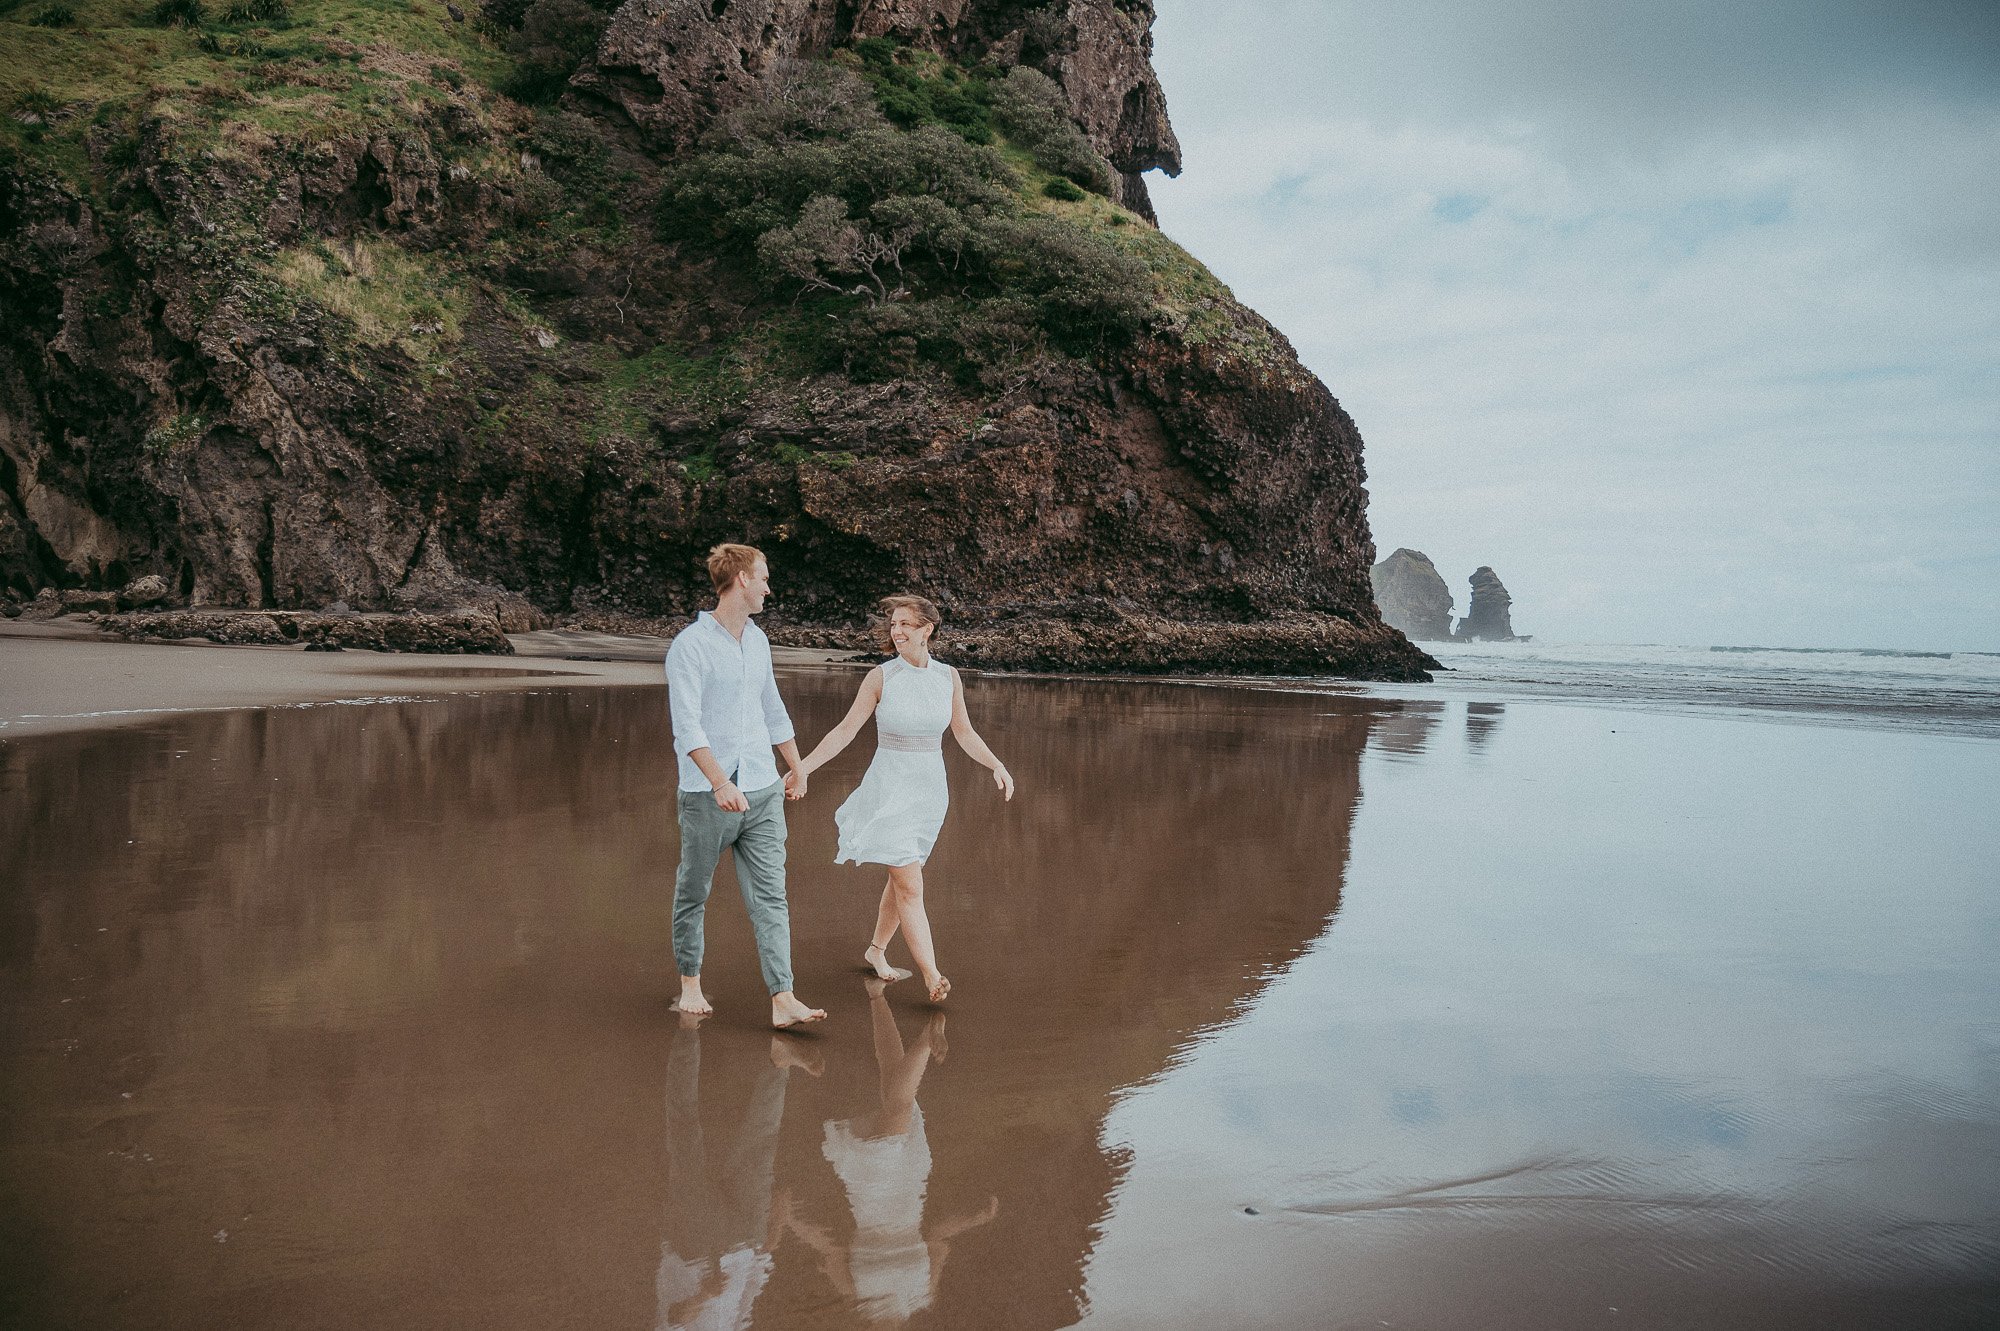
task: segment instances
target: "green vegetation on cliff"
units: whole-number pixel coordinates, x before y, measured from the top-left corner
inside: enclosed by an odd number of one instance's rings
[[[244,163],[202,236],[155,235],[156,249],[212,249],[217,270],[281,314],[288,299],[313,304],[361,348],[399,347],[417,361],[434,362],[460,339],[469,284],[490,286],[493,309],[524,308],[507,275],[572,245],[612,248],[644,243],[632,226],[651,201],[658,235],[707,252],[797,299],[770,303],[761,330],[734,330],[792,372],[829,369],[880,379],[932,364],[967,383],[1040,354],[1090,355],[1121,343],[1153,320],[1203,335],[1203,313],[1231,311],[1226,290],[1182,252],[1104,197],[1110,168],[1069,121],[1060,89],[1034,69],[966,68],[877,38],[794,75],[793,95],[728,116],[696,153],[666,166],[620,149],[603,121],[570,112],[525,113],[499,91],[548,97],[551,64],[573,63],[580,33],[594,40],[605,14],[579,0],[501,0],[459,21],[433,0],[243,0],[224,6],[81,0],[64,14],[18,2],[1,13],[0,155],[59,177],[108,213],[147,206],[125,186],[142,166]],[[454,175],[493,187],[511,223],[490,236],[486,263],[427,259],[425,237],[317,235],[285,248],[259,242],[254,196],[266,190],[273,158],[312,163],[317,148],[359,136],[420,141],[443,156]]]
[[[72,0],[72,22],[59,28],[35,26],[28,0],[0,13],[0,101],[8,112],[6,133],[27,145],[49,143],[81,148],[93,128],[116,127],[130,114],[167,114],[219,141],[227,130],[251,128],[304,141],[332,137],[417,102],[439,103],[467,79],[494,86],[510,75],[516,63],[472,24],[450,22],[443,5],[406,0],[296,0],[288,5],[246,0],[221,6],[190,1],[158,18],[147,0]]]
[[[782,612],[807,625],[850,622],[877,594],[921,582],[967,613],[1116,619],[1139,669],[1227,649],[1264,663],[1307,663],[1338,647],[1364,601],[1358,439],[1279,337],[1190,256],[1117,199],[1125,188],[1056,80],[1040,69],[873,39],[771,63],[684,138],[663,138],[567,74],[608,18],[587,0],[61,0],[0,1],[0,373],[23,387],[0,474],[0,578],[8,595],[158,573],[195,605],[459,605],[471,587],[581,617],[681,613],[701,595],[699,554],[714,540],[750,535],[801,570]],[[1029,618],[992,660],[1070,660],[1083,639]],[[1204,648],[1179,642],[1174,615],[1239,624]],[[1335,614],[1272,629],[1259,615]]]

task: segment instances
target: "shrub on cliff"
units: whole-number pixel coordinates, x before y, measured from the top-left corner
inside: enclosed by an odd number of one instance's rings
[[[732,108],[714,122],[704,136],[703,145],[706,150],[747,150],[757,144],[784,141],[810,141],[836,138],[880,122],[865,85],[843,71],[823,63],[790,59],[781,61],[767,84],[767,95]]]
[[[1088,345],[1108,333],[1127,334],[1139,328],[1151,307],[1153,287],[1150,272],[1143,263],[1115,250],[1090,233],[1056,217],[1038,216],[995,218],[986,229],[987,259],[994,282],[1008,293],[1028,298],[1038,308],[1042,325],[1068,350]]]
[[[246,25],[254,23],[281,23],[292,16],[287,0],[234,0],[222,13],[222,22],[234,25]]]
[[[987,78],[977,73],[970,73],[942,59],[909,51],[883,36],[858,42],[852,50],[883,114],[903,129],[939,124],[975,144],[986,144],[993,138],[989,107],[992,97]]]
[[[479,7],[482,27],[504,40],[505,34],[519,30],[533,0],[484,0]]]
[[[757,265],[797,290],[859,296],[875,307],[891,302],[950,300],[956,318],[980,324],[979,307],[987,301],[1008,301],[1000,326],[968,338],[939,338],[924,315],[855,317],[840,338],[848,364],[857,358],[856,337],[886,336],[930,359],[953,364],[1016,344],[1021,311],[1051,344],[1081,354],[1131,334],[1144,318],[1150,280],[1145,266],[1084,229],[1058,218],[1026,216],[1020,198],[1022,183],[1000,155],[933,124],[899,131],[871,106],[837,92],[838,70],[789,77],[760,111],[728,119],[670,173],[656,219],[662,238],[713,247]]]
[[[982,219],[1012,206],[1014,178],[1003,159],[934,125],[903,133],[876,118],[835,135],[792,135],[781,126],[732,126],[726,138],[681,163],[670,175],[657,212],[662,238],[700,241],[764,260],[770,268],[813,286],[825,284],[800,267],[802,254],[831,256],[860,246],[903,268],[903,256],[924,260],[939,270],[962,270]],[[845,240],[834,234],[849,219],[869,235]],[[862,269],[849,267],[820,271],[853,274]]]
[[[1009,138],[1030,152],[1038,167],[1101,195],[1110,193],[1112,169],[1072,120],[1067,96],[1057,82],[1037,70],[1016,66],[993,90],[994,117]]]
[[[153,23],[167,27],[200,27],[206,17],[206,9],[201,0],[159,0],[149,11]]]
[[[583,0],[535,0],[522,13],[519,30],[508,36],[504,45],[519,63],[501,89],[518,100],[531,103],[553,102],[563,91],[579,64],[593,53],[609,20],[607,14]]]

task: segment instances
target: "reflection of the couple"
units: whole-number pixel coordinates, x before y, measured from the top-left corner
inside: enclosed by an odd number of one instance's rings
[[[789,1072],[793,1066],[811,1067],[783,1037],[772,1037],[770,1061],[760,1068],[724,1159],[712,1171],[700,1113],[700,1016],[683,1014],[668,1060],[666,1095],[669,1155],[669,1201],[656,1284],[660,1328],[737,1328],[749,1326],[753,1305],[770,1277],[777,1236],[772,1208],[775,1151],[783,1116]]]
[[[932,1162],[916,1091],[931,1061],[946,1057],[945,1013],[933,1011],[913,1041],[906,1046],[885,997],[884,981],[867,979],[873,1043],[879,1078],[879,1105],[869,1113],[825,1124],[823,1153],[841,1180],[855,1225],[851,1240],[843,1248],[830,1228],[808,1221],[787,1197],[779,1207],[784,1225],[818,1252],[823,1273],[869,1322],[897,1324],[930,1306],[935,1299],[951,1241],[963,1232],[992,1220],[999,1210],[996,1196],[982,1210],[924,1225],[925,1194]]]
[[[945,1013],[933,1012],[907,1046],[886,1000],[884,982],[870,978],[867,983],[873,1044],[878,1070],[878,1103],[863,1114],[825,1123],[822,1153],[840,1180],[853,1220],[851,1236],[842,1242],[841,1227],[812,1220],[790,1190],[774,1186],[774,1165],[790,1068],[819,1073],[816,1056],[787,1036],[772,1037],[769,1063],[759,1068],[747,1105],[734,1121],[732,1141],[718,1169],[712,1172],[699,1112],[700,1018],[685,1018],[669,1057],[667,1094],[671,1193],[658,1276],[659,1328],[744,1328],[775,1266],[775,1252],[786,1237],[797,1237],[814,1250],[826,1279],[866,1323],[899,1325],[934,1303],[952,1239],[998,1214],[997,1196],[981,1210],[926,1225],[925,1198],[933,1161],[916,1093],[930,1062],[946,1057]]]

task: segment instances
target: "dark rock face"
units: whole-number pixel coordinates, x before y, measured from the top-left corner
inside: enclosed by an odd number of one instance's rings
[[[1499,641],[1517,641],[1510,620],[1511,597],[1490,566],[1482,566],[1470,576],[1471,596],[1468,614],[1459,623],[1455,637],[1464,640]]]
[[[577,85],[638,127],[651,148],[616,142],[598,178],[634,182],[599,202],[630,220],[566,247],[535,239],[553,182],[528,149],[543,120],[469,84],[442,98],[422,65],[424,95],[378,129],[300,144],[244,137],[228,154],[186,148],[169,119],[150,120],[99,167],[116,185],[106,193],[0,155],[0,589],[36,617],[64,613],[57,586],[148,605],[263,612],[260,624],[212,631],[372,646],[392,630],[318,628],[302,607],[471,613],[482,625],[435,639],[460,645],[549,623],[684,617],[710,598],[700,559],[717,540],[748,540],[770,553],[777,590],[771,628],[781,642],[847,641],[879,595],[917,589],[939,600],[969,663],[1073,669],[1262,671],[1418,679],[1434,663],[1376,612],[1360,434],[1279,333],[1221,290],[1094,357],[1036,356],[1005,377],[967,384],[916,364],[894,376],[748,374],[739,391],[662,390],[648,399],[615,396],[635,367],[708,365],[774,296],[653,240],[645,219],[659,190],[661,158],[735,100],[759,95],[770,63],[886,32],[947,52],[994,51],[1069,78],[1078,121],[1121,172],[1179,163],[1146,50],[1151,6],[1131,0],[841,3],[824,0],[630,0]],[[342,266],[365,275],[383,327],[366,339],[302,291]],[[140,616],[131,632],[204,637],[210,628]]]
[[[1451,637],[1453,599],[1444,580],[1426,554],[1401,547],[1371,569],[1371,587],[1384,621],[1416,641],[1448,641]]]
[[[723,112],[760,96],[785,62],[818,57],[855,40],[884,36],[956,59],[992,58],[1002,64],[1038,66],[1063,86],[1080,128],[1117,171],[1114,198],[1150,219],[1154,215],[1140,173],[1157,168],[1176,176],[1181,168],[1180,148],[1167,116],[1165,95],[1150,64],[1152,0],[1059,0],[1046,6],[1015,0],[764,0],[626,0],[604,34],[594,62],[572,81],[577,91],[621,113],[655,146],[670,153],[685,149]]]
[[[163,642],[197,639],[233,645],[300,645],[319,650],[354,648],[396,652],[511,655],[514,650],[495,617],[477,612],[321,615],[309,612],[179,611],[96,616],[95,623],[106,631],[134,641]]]

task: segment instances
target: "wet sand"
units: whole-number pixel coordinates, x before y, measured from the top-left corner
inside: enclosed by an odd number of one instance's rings
[[[725,870],[710,910],[708,984],[719,1015],[689,1030],[668,1009],[667,910],[675,848],[663,689],[571,680],[441,700],[162,716],[0,741],[0,1078],[0,1324],[103,1327],[514,1326],[1975,1326],[2000,1311],[2000,986],[1992,976],[2000,854],[1979,834],[2000,787],[1992,743],[1536,706],[1315,696],[1156,684],[970,679],[974,715],[1023,785],[1009,806],[953,751],[953,812],[930,868],[933,919],[954,995],[941,1014],[907,981],[872,1001],[855,966],[880,879],[832,864],[831,812],[867,763],[868,733],[791,810],[794,947],[801,994],[833,1011],[810,1036],[772,1037],[741,907]],[[852,672],[786,669],[780,679],[806,737],[833,724],[851,696]]]

